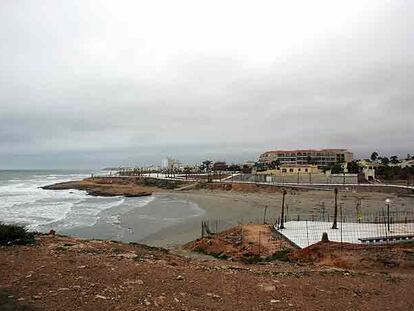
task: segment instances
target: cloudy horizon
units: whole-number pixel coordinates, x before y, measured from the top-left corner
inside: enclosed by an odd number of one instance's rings
[[[390,156],[396,154],[404,158],[407,153],[414,154],[414,103],[414,89],[408,87],[414,80],[414,2],[401,0],[387,1],[176,1],[32,1],[3,0],[0,7],[0,168],[99,168],[109,166],[159,164],[162,158],[170,156],[193,164],[207,158],[232,162],[255,160],[261,152],[274,149],[325,148],[348,148],[358,157],[367,157],[374,151]]]

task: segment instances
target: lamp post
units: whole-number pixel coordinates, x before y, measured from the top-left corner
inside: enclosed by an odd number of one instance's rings
[[[287,190],[283,190],[282,205],[281,220],[280,227],[278,228],[283,229],[285,229],[284,224],[284,217],[285,217],[284,213],[285,197],[287,192],[285,191]]]
[[[385,201],[387,210],[387,227],[389,233],[390,231],[390,205],[391,201],[388,197]]]
[[[334,196],[335,194],[334,201],[334,219],[332,227],[332,229],[338,229],[337,222],[338,211],[337,204],[338,189],[336,186],[334,189]]]

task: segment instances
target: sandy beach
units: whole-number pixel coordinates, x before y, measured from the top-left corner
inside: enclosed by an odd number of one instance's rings
[[[201,235],[201,220],[209,220],[211,230],[218,231],[237,225],[238,223],[255,222],[262,222],[263,218],[265,205],[270,205],[275,197],[269,196],[263,196],[259,194],[252,194],[202,191],[194,191],[190,192],[161,194],[158,195],[196,203],[204,212],[202,215],[188,219],[173,226],[167,227],[145,238],[142,242],[153,245],[168,247],[180,245],[200,237]],[[134,213],[132,210],[129,215],[124,215],[122,225],[124,224],[129,226],[134,224]],[[269,207],[267,214],[267,220],[275,219],[276,209],[271,211]]]
[[[175,191],[155,193],[150,202],[143,207],[135,207],[133,199],[128,197],[129,207],[115,207],[101,212],[98,222],[90,227],[77,228],[66,231],[65,234],[78,236],[117,240],[127,242],[136,242],[165,247],[175,247],[200,237],[201,233],[201,220],[208,220],[211,231],[221,231],[241,223],[263,223],[266,205],[266,223],[273,223],[281,213],[282,196],[281,192],[267,193],[246,193],[234,191],[204,190]],[[391,202],[391,211],[402,213],[412,213],[414,204],[414,198],[390,193],[341,191],[338,199],[343,208],[343,215],[356,217],[356,205],[359,199],[361,203],[360,211],[366,217],[383,212],[385,205],[385,199],[389,198]],[[333,214],[334,200],[333,192],[316,190],[308,191],[288,191],[286,198],[286,214],[288,218],[295,219],[299,216],[301,219],[314,217],[318,218],[323,214],[327,216]]]
[[[169,246],[184,243],[199,237],[201,233],[201,220],[210,220],[210,228],[215,231],[216,221],[219,231],[240,223],[254,222],[259,223],[263,222],[265,206],[267,205],[266,222],[273,223],[280,214],[282,199],[282,193],[249,193],[218,191],[199,190],[179,193],[160,194],[194,202],[206,212],[201,216],[192,218],[174,226],[165,228],[145,238],[145,243],[164,246]],[[362,202],[361,213],[367,216],[381,212],[385,206],[385,198],[391,198],[391,209],[395,211],[412,213],[414,205],[414,198],[398,196],[394,194],[373,192],[344,192],[339,192],[339,202],[343,204],[343,215],[356,216],[355,208],[359,198]],[[333,191],[291,191],[286,196],[287,215],[292,218],[301,217],[319,217],[325,208],[325,215],[333,215],[334,200]],[[134,225],[134,210],[124,217],[122,225]]]

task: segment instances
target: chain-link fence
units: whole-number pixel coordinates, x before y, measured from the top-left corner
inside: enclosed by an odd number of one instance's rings
[[[338,216],[328,214],[314,215],[299,215],[295,217],[284,217],[284,219],[279,218],[274,226],[277,231],[285,237],[300,247],[306,247],[315,243],[321,240],[323,233],[327,233],[329,240],[344,243],[349,243],[371,245],[385,245],[414,240],[414,213],[410,212],[391,212],[386,209],[377,213],[360,215],[343,215],[339,212]]]
[[[360,215],[342,215],[339,208],[337,216],[324,212],[317,214],[302,214],[294,216],[285,216],[283,220],[279,217],[273,224],[274,219],[268,219],[257,217],[234,219],[206,219],[201,222],[201,236],[206,236],[219,233],[236,226],[248,224],[261,224],[265,223],[274,225],[274,230],[287,240],[301,248],[306,247],[321,241],[323,233],[327,233],[329,240],[342,243],[348,243],[373,246],[381,246],[410,241],[414,241],[414,212],[406,212],[388,211],[385,209],[377,213]]]

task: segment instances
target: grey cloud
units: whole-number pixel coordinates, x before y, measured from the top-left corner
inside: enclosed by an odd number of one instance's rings
[[[408,16],[414,5],[406,1],[396,1],[385,9],[380,5],[367,16],[362,14],[353,28],[314,38],[302,46],[277,55],[272,61],[250,60],[236,50],[221,50],[219,45],[206,50],[182,48],[157,58],[168,44],[153,48],[146,46],[146,39],[151,39],[151,30],[127,28],[107,12],[90,16],[93,7],[89,1],[62,2],[64,13],[54,5],[37,8],[27,1],[4,1],[0,15],[0,39],[8,44],[0,45],[0,167],[86,167],[158,163],[163,156],[170,155],[192,163],[207,158],[240,161],[256,158],[261,151],[271,148],[348,147],[362,157],[375,150],[399,154],[414,153],[413,124],[414,90],[410,87],[414,81],[414,55],[412,46],[414,23]],[[157,39],[162,31],[153,34]]]

